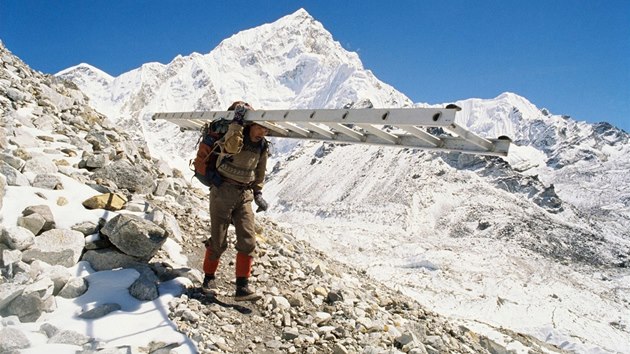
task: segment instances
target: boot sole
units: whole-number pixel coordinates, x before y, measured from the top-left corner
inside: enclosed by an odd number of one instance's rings
[[[253,294],[249,295],[237,296],[234,297],[235,301],[251,301],[253,302],[258,300],[262,298],[262,296],[257,294]]]

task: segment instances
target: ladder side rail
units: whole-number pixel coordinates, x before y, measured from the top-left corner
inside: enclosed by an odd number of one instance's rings
[[[437,127],[446,127],[455,121],[455,110],[438,108],[398,108],[396,109],[327,109],[305,110],[251,110],[246,113],[245,120],[254,121],[288,121],[296,123],[303,122],[359,124],[414,125]],[[157,113],[153,115],[152,119],[189,119],[212,120],[220,118],[232,120],[234,111],[205,111],[203,112],[183,112]]]
[[[477,135],[472,132],[465,129],[454,123],[449,126],[443,128],[446,130],[456,135],[461,138],[471,142],[472,143],[489,151],[492,151],[494,148],[494,144],[490,141]]]
[[[434,146],[421,139],[411,136],[402,136],[400,144],[396,145],[385,142],[377,136],[367,134],[364,141],[359,142],[349,136],[340,134],[336,135],[334,139],[329,139],[324,137],[314,136],[312,138],[306,139],[295,133],[290,132],[288,136],[278,136],[283,138],[339,143],[383,146],[409,148],[426,150],[440,152],[457,152],[469,154],[492,156],[506,156],[509,148],[509,141],[505,140],[492,140],[498,147],[493,151],[488,151],[468,141],[459,138],[445,137],[443,145],[439,147]],[[271,133],[270,137],[277,137]]]
[[[348,124],[385,124],[389,125],[406,124],[411,124],[429,126],[447,126],[455,121],[455,115],[456,111],[454,109],[432,108],[394,108],[392,109],[327,109],[305,110],[286,110],[248,111],[244,119],[253,121],[264,120],[283,120],[295,122],[345,123]]]

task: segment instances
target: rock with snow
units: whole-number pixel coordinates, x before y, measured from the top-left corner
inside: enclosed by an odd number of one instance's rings
[[[64,189],[61,180],[58,175],[47,173],[42,174],[37,174],[35,178],[32,183],[32,186],[45,189],[55,190]]]
[[[69,279],[57,295],[65,298],[70,299],[78,297],[85,293],[88,289],[88,285],[84,278],[80,277],[75,277]]]
[[[0,161],[0,173],[4,176],[6,180],[6,184],[10,186],[30,186],[30,183],[26,177],[19,171],[10,165],[3,161]]]
[[[84,334],[75,331],[69,330],[60,330],[48,339],[48,343],[55,344],[65,344],[78,346],[82,346],[87,343],[92,339]]]
[[[3,312],[9,315],[14,315],[19,317],[21,322],[34,322],[40,317],[43,312],[49,312],[55,309],[55,304],[53,296],[54,284],[50,279],[44,278],[32,284],[25,286],[19,297],[17,297],[7,304]]]
[[[133,215],[120,214],[108,221],[101,230],[118,249],[124,253],[142,260],[149,260],[155,255],[167,239],[167,235],[164,229],[153,223]]]
[[[22,216],[27,217],[33,214],[37,214],[44,218],[45,222],[40,231],[47,231],[55,228],[56,224],[51,210],[49,206],[45,205],[34,205],[26,208],[22,211]]]
[[[93,179],[100,178],[112,181],[117,187],[126,189],[131,192],[140,193],[144,193],[151,192],[154,188],[154,178],[150,173],[140,168],[136,165],[126,160],[118,160],[110,163],[105,166],[94,171],[92,177]]]
[[[1,232],[1,236],[0,240],[12,249],[21,251],[26,249],[35,243],[35,235],[29,229],[19,226],[13,226],[15,227],[2,228]]]
[[[18,217],[17,222],[17,226],[25,228],[32,232],[34,235],[38,235],[42,230],[46,223],[46,219],[41,215],[37,213],[32,214]]]
[[[0,328],[0,353],[8,353],[19,352],[20,349],[28,348],[31,344],[28,338],[22,331],[15,328],[9,327]]]
[[[78,262],[83,252],[85,241],[83,234],[76,231],[64,229],[53,229],[47,231],[36,237],[33,246],[24,251],[23,258],[30,261],[38,259],[46,262],[52,265],[58,264],[68,267],[72,266]]]
[[[142,263],[142,260],[136,257],[131,256],[114,249],[108,248],[100,248],[98,249],[91,249],[86,251],[82,256],[81,260],[88,262],[92,268],[98,271],[103,270],[109,270],[117,268],[128,268],[136,265]]]
[[[121,309],[120,305],[116,303],[107,303],[105,304],[99,305],[84,312],[78,315],[79,318],[86,319],[97,319],[102,317],[114,311],[117,311]]]

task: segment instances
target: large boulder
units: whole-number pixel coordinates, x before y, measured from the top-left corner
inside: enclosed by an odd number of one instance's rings
[[[54,229],[45,232],[35,238],[35,244],[23,253],[23,259],[27,262],[38,259],[52,265],[61,265],[67,267],[73,266],[79,261],[85,245],[85,239],[83,234],[77,231],[65,229]]]
[[[56,306],[53,295],[54,287],[53,281],[47,278],[44,278],[36,282],[28,285],[23,290],[22,294],[9,303],[4,312],[9,315],[15,315],[19,317],[21,322],[34,322],[41,316],[42,312],[47,311],[49,312],[54,310]]]
[[[128,255],[110,248],[103,249],[88,250],[83,254],[82,261],[88,262],[94,270],[98,271],[115,269],[118,268],[126,268],[133,267],[141,263],[140,259]]]
[[[95,180],[98,178],[106,179],[112,181],[120,188],[124,188],[133,193],[150,193],[154,188],[154,179],[150,173],[134,165],[126,160],[122,159],[113,162],[100,169],[95,170],[91,178]]]
[[[108,221],[101,230],[101,233],[107,236],[113,245],[115,245],[121,252],[144,261],[151,259],[163,245],[167,238],[167,234],[165,230],[159,226],[153,223],[136,216],[120,214]]]
[[[0,353],[17,353],[21,349],[29,348],[31,344],[27,336],[20,330],[16,328],[12,327],[5,327],[0,329]]]
[[[19,226],[16,226],[7,228],[1,230],[0,240],[12,249],[21,251],[26,249],[35,243],[35,236],[29,229]]]

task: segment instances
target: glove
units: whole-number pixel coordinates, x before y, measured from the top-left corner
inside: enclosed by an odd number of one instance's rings
[[[266,201],[263,199],[261,191],[254,194],[254,201],[258,208],[256,211],[257,213],[261,211],[265,211],[268,209],[268,205]]]
[[[232,121],[234,123],[236,123],[242,126],[244,123],[244,117],[247,112],[249,105],[245,104],[240,104],[235,107],[234,112],[234,117]]]

